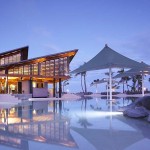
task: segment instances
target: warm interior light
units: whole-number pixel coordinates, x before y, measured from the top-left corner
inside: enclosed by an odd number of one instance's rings
[[[33,82],[33,86],[35,89],[36,85],[36,82]]]
[[[10,85],[11,90],[15,90],[15,85],[13,84]]]

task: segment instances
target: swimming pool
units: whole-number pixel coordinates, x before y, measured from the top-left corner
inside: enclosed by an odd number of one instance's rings
[[[33,150],[37,149],[42,150],[47,150],[51,149],[56,150],[123,150],[142,149],[146,150],[149,149],[150,139],[150,124],[143,119],[136,119],[128,118],[123,116],[122,112],[118,111],[120,107],[125,106],[131,103],[134,99],[117,98],[110,102],[105,99],[98,98],[94,98],[90,97],[75,101],[70,100],[68,101],[38,101],[32,102],[28,101],[24,101],[15,106],[9,105],[0,104],[1,109],[0,130],[0,150],[16,150],[20,149],[25,150]]]

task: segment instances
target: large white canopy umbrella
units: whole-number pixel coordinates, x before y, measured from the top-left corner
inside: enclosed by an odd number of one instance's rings
[[[124,77],[131,76],[131,77],[137,75],[141,75],[142,77],[142,96],[144,96],[144,75],[149,74],[150,74],[150,66],[149,66],[146,64],[142,62],[141,64],[144,64],[146,66],[141,68],[140,67],[136,67],[122,73],[116,75],[114,78],[120,78]]]
[[[89,71],[103,69],[109,68],[109,78],[110,96],[110,100],[112,100],[112,68],[128,68],[141,67],[139,68],[145,67],[145,64],[142,64],[129,58],[122,55],[108,47],[107,44],[106,44],[104,48],[94,57],[86,63],[78,68],[71,72],[72,74],[86,72],[84,71]]]

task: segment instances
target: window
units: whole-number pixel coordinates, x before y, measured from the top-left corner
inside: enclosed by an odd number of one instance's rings
[[[6,57],[4,58],[5,60],[5,64],[8,64],[9,63],[8,58],[10,57]]]
[[[13,69],[9,69],[8,72],[8,74],[14,74],[14,73]]]
[[[21,59],[21,57],[20,53],[18,54],[16,54],[16,62],[19,62]]]
[[[34,75],[38,75],[38,63],[36,64],[32,64],[32,74]]]
[[[19,69],[19,74],[23,74],[23,66],[20,66]]]
[[[11,56],[9,56],[9,63],[12,63],[13,61],[13,57]]]
[[[69,68],[67,58],[66,56],[64,59],[64,75],[68,74],[69,72]]]
[[[59,75],[59,59],[55,59],[55,74],[56,76]]]
[[[45,62],[42,62],[41,65],[41,70],[40,74],[44,76],[45,76],[46,72],[45,71]]]
[[[64,59],[62,58],[60,58],[59,67],[59,75],[64,75]]]
[[[1,58],[1,65],[4,65],[4,58]]]
[[[16,67],[14,69],[14,74],[18,74],[19,73],[19,69],[20,68]]]
[[[25,65],[24,68],[24,75],[30,75],[30,66],[29,65]]]
[[[54,74],[54,60],[50,60],[50,69],[49,67],[50,71],[50,76],[53,76]]]
[[[46,61],[46,76],[49,76],[50,74],[50,62],[48,61]]]

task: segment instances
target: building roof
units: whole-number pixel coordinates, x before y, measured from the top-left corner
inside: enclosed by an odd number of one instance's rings
[[[23,46],[25,47],[18,48],[11,50],[0,53],[0,59],[1,57],[10,56],[16,54],[20,52],[22,53],[22,57],[21,60],[27,60],[28,58],[28,48],[30,47],[26,46]]]
[[[6,67],[10,68],[11,67],[19,66],[25,64],[29,64],[33,63],[32,64],[34,63],[41,62],[51,59],[53,60],[54,59],[66,57],[69,57],[69,62],[71,62],[76,53],[77,53],[78,49],[74,49],[74,50],[67,51],[53,54],[43,56],[29,59],[28,60],[24,60],[19,62],[14,63],[6,64],[0,66],[0,69],[4,69]]]

